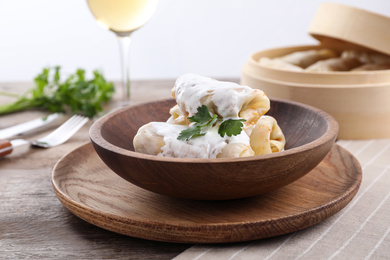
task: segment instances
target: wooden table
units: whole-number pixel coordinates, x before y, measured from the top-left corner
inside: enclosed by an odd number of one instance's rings
[[[68,211],[59,201],[53,191],[51,184],[51,174],[54,165],[61,157],[89,141],[88,130],[92,123],[91,121],[65,144],[49,149],[28,148],[5,158],[0,159],[0,259],[170,259],[176,256],[176,260],[200,259],[355,259],[390,259],[390,194],[389,190],[390,178],[390,139],[382,140],[339,140],[337,143],[352,153],[361,163],[363,171],[363,180],[358,194],[346,208],[321,223],[300,231],[268,239],[238,243],[226,244],[197,245],[154,242],[121,235],[101,229],[78,218]],[[133,83],[133,103],[169,98],[173,80],[139,81]],[[33,110],[0,116],[0,129],[9,126],[48,114],[47,112]],[[22,93],[31,85],[27,83],[0,83],[0,90],[5,90]],[[107,109],[115,107],[121,93],[118,93]],[[0,97],[0,104],[11,102],[11,98]],[[47,133],[47,131],[26,138],[32,140]]]
[[[0,160],[0,259],[20,259],[24,258],[37,259],[171,259],[192,245],[178,244],[154,242],[125,236],[104,230],[88,223],[71,214],[59,201],[52,190],[51,181],[52,168],[61,157],[76,148],[89,141],[88,130],[92,123],[91,121],[66,143],[60,146],[48,149],[28,148],[22,149]],[[173,85],[174,80],[164,80],[162,81],[141,81],[133,82],[133,103],[172,97],[170,91]],[[0,129],[48,114],[47,112],[35,110],[0,116]],[[0,90],[22,93],[32,84],[28,83],[0,83]],[[25,138],[31,140],[48,133],[44,132],[38,134],[31,135]],[[13,100],[10,98],[0,97],[0,104],[5,104]],[[120,92],[115,95],[115,100],[119,98]],[[111,102],[110,106],[114,107],[115,103]]]

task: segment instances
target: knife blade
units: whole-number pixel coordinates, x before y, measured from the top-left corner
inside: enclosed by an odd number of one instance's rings
[[[0,139],[7,139],[11,137],[25,135],[32,132],[37,130],[40,129],[51,126],[56,125],[61,121],[63,120],[63,115],[60,113],[55,113],[42,118],[39,118],[26,122],[0,130]]]
[[[22,139],[15,139],[13,140],[0,140],[0,157],[2,157],[11,154],[15,148],[25,145],[29,145],[30,143],[29,141]]]

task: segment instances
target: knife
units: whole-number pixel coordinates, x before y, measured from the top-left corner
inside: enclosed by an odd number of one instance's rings
[[[55,113],[42,118],[39,118],[26,122],[0,130],[0,139],[7,139],[11,137],[23,135],[30,133],[36,130],[55,125],[59,122],[57,121],[62,121],[63,117],[61,113]]]
[[[0,157],[2,157],[9,154],[16,148],[20,146],[27,145],[31,144],[26,140],[20,139],[15,139],[10,141],[6,140],[0,140]]]

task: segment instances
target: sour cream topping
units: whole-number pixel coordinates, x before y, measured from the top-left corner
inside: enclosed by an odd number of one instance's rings
[[[191,116],[197,113],[197,108],[205,104],[208,105],[213,104],[213,107],[208,109],[213,113],[217,113],[224,118],[238,118],[241,109],[247,97],[256,90],[246,86],[241,86],[232,82],[224,82],[195,74],[186,74],[181,76],[176,80],[174,88],[174,95],[182,115],[186,115]]]
[[[205,135],[193,138],[188,141],[181,141],[177,139],[181,131],[187,129],[187,126],[171,124],[164,122],[151,122],[152,128],[150,129],[158,135],[163,137],[165,144],[161,149],[163,151],[156,155],[167,157],[190,158],[215,158],[228,143],[239,143],[249,145],[249,136],[243,131],[239,135],[230,137],[226,136],[222,137],[218,134],[218,126],[214,126],[206,131]]]

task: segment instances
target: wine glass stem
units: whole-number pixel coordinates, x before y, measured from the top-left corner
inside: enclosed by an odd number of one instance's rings
[[[130,35],[124,36],[122,36],[118,35],[118,39],[121,58],[121,65],[122,87],[122,92],[123,90],[122,96],[123,100],[122,101],[124,106],[130,104],[130,48],[131,40]]]

